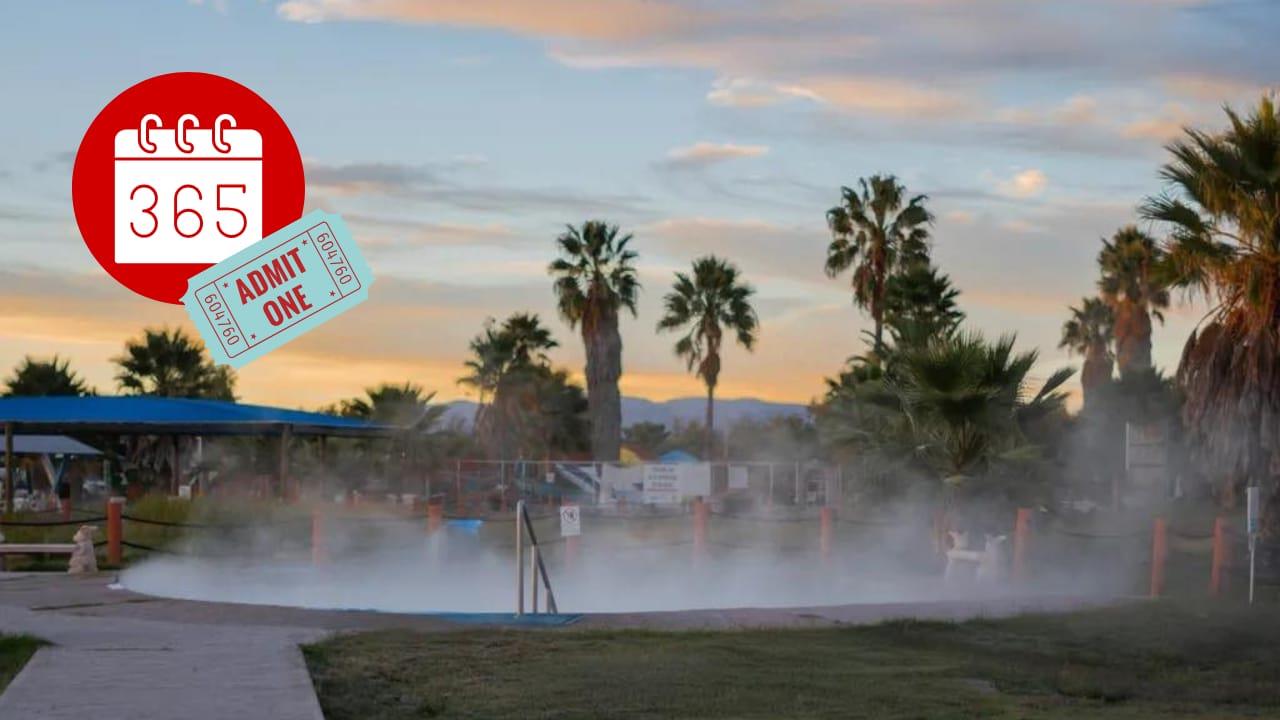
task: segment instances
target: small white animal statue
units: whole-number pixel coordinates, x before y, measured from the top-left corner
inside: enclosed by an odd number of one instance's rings
[[[975,578],[980,582],[995,582],[1002,578],[1004,573],[1004,555],[1003,548],[1007,541],[1007,536],[986,536],[985,548],[981,551],[969,548],[969,532],[949,531],[952,541],[952,548],[947,551],[947,564],[944,574],[944,582],[950,583],[962,578],[967,579]]]
[[[986,535],[986,546],[976,572],[976,578],[979,583],[994,583],[1005,579],[1007,565],[1005,552],[1008,539],[1006,535]]]
[[[952,541],[952,547],[946,551],[947,563],[944,573],[944,582],[950,583],[969,573],[965,572],[979,563],[981,559],[982,553],[978,551],[969,549],[969,533],[962,531],[947,531]]]
[[[67,573],[75,574],[86,573],[97,573],[96,557],[94,549],[94,536],[97,526],[83,525],[77,531],[73,537],[73,541],[76,546],[71,556]]]

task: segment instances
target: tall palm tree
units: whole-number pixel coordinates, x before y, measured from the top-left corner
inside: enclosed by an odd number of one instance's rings
[[[686,334],[675,345],[675,353],[687,361],[688,368],[704,381],[707,389],[707,400],[705,418],[705,445],[707,460],[712,455],[714,432],[714,393],[721,369],[721,352],[723,336],[726,330],[734,334],[738,343],[748,350],[753,349],[759,329],[759,320],[751,304],[754,289],[742,281],[737,266],[714,256],[706,256],[693,261],[691,275],[677,271],[672,291],[664,297],[665,314],[656,326],[659,331],[685,330]]]
[[[556,240],[560,256],[549,265],[549,271],[555,278],[554,287],[560,315],[571,327],[580,329],[586,353],[586,377],[592,429],[591,448],[595,460],[614,461],[619,458],[621,431],[621,400],[618,384],[622,371],[622,342],[618,325],[620,309],[625,308],[635,315],[639,285],[632,261],[638,256],[627,247],[632,239],[630,233],[619,238],[619,227],[599,221],[587,221],[579,228],[570,226]]]
[[[15,368],[12,375],[5,381],[6,387],[5,396],[79,396],[92,395],[93,391],[76,372],[70,369],[69,361],[56,355],[49,360],[36,360],[27,355]]]
[[[1229,127],[1219,133],[1188,129],[1184,137],[1167,146],[1173,158],[1160,172],[1169,185],[1168,193],[1148,200],[1142,209],[1145,217],[1167,223],[1172,233],[1165,247],[1173,285],[1202,293],[1214,303],[1206,322],[1187,340],[1176,378],[1185,395],[1182,419],[1205,470],[1217,481],[1221,499],[1230,506],[1244,484],[1272,483],[1266,523],[1273,531],[1280,520],[1280,494],[1273,491],[1280,444],[1280,281],[1280,117],[1274,97],[1264,97],[1246,118],[1227,108]]]
[[[1084,357],[1081,378],[1084,405],[1088,408],[1090,398],[1095,396],[1097,390],[1111,380],[1114,364],[1111,346],[1113,335],[1113,314],[1110,306],[1097,297],[1081,299],[1079,306],[1069,307],[1071,317],[1064,323],[1059,347]]]
[[[203,344],[178,328],[146,328],[141,338],[126,341],[124,354],[112,359],[118,368],[116,379],[121,389],[127,393],[136,394],[228,400],[234,400],[235,374],[226,366],[216,366],[206,354]]]
[[[887,286],[890,275],[896,271],[928,260],[928,227],[934,218],[924,206],[927,196],[919,195],[908,198],[906,188],[892,175],[876,175],[858,180],[858,188],[843,187],[841,203],[827,212],[827,219],[833,238],[828,248],[825,270],[829,277],[835,277],[853,266],[852,283],[855,303],[870,312],[874,323],[874,351],[883,349],[883,331]]]
[[[1110,241],[1104,240],[1098,258],[1101,274],[1098,284],[1103,300],[1112,310],[1117,362],[1121,376],[1126,378],[1151,372],[1152,367],[1151,354],[1152,318],[1163,322],[1162,311],[1168,307],[1170,299],[1168,289],[1159,270],[1164,253],[1155,240],[1132,225],[1118,230]]]

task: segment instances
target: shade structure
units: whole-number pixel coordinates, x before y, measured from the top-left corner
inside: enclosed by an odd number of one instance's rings
[[[174,434],[191,435],[247,435],[280,434],[344,437],[389,437],[401,432],[402,428],[322,413],[215,400],[142,396],[107,396],[103,397],[20,397],[0,398],[0,425],[8,425],[17,434],[46,433]]]
[[[20,455],[48,455],[91,456],[102,455],[100,451],[78,440],[62,435],[28,435],[14,435],[13,442],[13,453]]]

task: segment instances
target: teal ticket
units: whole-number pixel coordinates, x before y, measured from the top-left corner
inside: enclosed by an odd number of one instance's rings
[[[314,211],[191,278],[182,301],[215,360],[238,368],[366,301],[373,276],[341,217],[321,211]]]

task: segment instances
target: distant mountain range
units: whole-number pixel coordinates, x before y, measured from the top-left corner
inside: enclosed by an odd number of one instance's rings
[[[661,402],[657,402],[640,398],[622,397],[623,427],[642,422],[655,422],[671,427],[676,420],[687,421],[702,421],[705,410],[705,399],[697,397],[678,398]],[[726,427],[746,418],[765,420],[777,416],[806,415],[807,407],[801,404],[779,403],[750,398],[716,399],[715,410],[717,427]],[[469,426],[474,418],[477,406],[475,402],[462,400],[449,403],[443,419],[444,425],[459,421]]]

